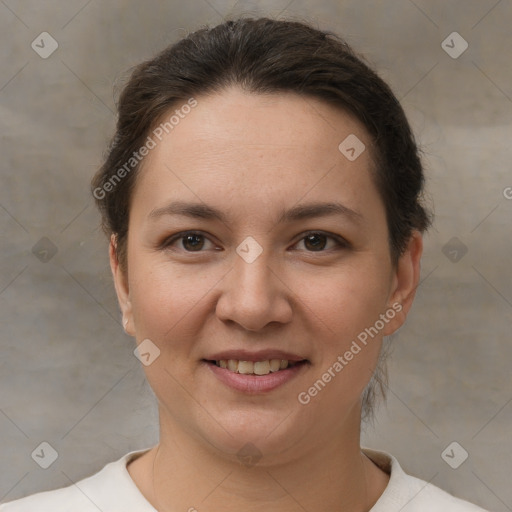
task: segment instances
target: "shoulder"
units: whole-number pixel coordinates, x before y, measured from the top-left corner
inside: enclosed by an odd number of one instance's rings
[[[407,496],[408,501],[406,506],[404,506],[403,512],[431,512],[435,511],[464,512],[487,512],[480,507],[465,500],[456,497],[428,482],[406,474],[402,486],[401,492]]]
[[[145,452],[147,450],[140,450],[127,454],[117,461],[109,463],[100,471],[95,474],[69,486],[54,490],[41,492],[0,505],[0,512],[95,512],[112,510],[112,502],[121,505],[126,512],[130,510],[132,505],[139,506],[139,510],[146,510],[147,503],[137,491],[134,483],[130,480],[126,467],[127,462]],[[129,500],[129,504],[124,508],[124,499]],[[134,495],[136,499],[132,499]]]
[[[428,482],[406,474],[393,456],[384,452],[363,449],[364,453],[379,467],[390,474],[390,480],[384,492],[370,512],[388,512],[392,511],[411,512],[487,512],[487,511],[469,502],[456,497]]]
[[[0,512],[66,512],[74,510],[82,512],[97,511],[99,510],[74,486],[70,486],[64,488],[38,493],[0,505]]]

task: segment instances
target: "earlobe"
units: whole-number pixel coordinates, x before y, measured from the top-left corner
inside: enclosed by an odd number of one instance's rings
[[[408,313],[411,308],[419,282],[420,274],[420,263],[423,250],[423,240],[422,235],[419,231],[414,230],[411,236],[404,252],[400,257],[396,267],[392,285],[388,307],[395,310],[396,314],[392,320],[386,325],[384,336],[387,336],[391,334],[404,324]]]
[[[112,234],[110,239],[109,252],[110,265],[114,281],[119,306],[121,310],[123,327],[126,333],[134,336],[132,309],[130,298],[128,282],[125,270],[121,267],[118,256],[116,235]]]

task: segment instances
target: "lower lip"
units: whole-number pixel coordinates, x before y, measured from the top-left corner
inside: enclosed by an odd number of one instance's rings
[[[217,378],[226,385],[231,388],[246,393],[255,394],[269,392],[283,385],[293,379],[300,372],[304,369],[307,363],[300,363],[286,369],[265,375],[261,376],[240,374],[218,366],[214,363],[206,362],[206,364]]]

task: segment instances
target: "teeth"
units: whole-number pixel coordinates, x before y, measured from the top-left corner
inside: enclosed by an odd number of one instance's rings
[[[243,374],[249,374],[254,373],[254,363],[249,361],[239,361],[238,364],[238,373]]]
[[[280,367],[280,360],[276,359],[272,359],[269,364],[271,373],[272,372],[276,372],[279,371]]]
[[[253,366],[253,370],[256,375],[266,375],[270,373],[270,363],[267,359],[266,361],[256,362],[254,362]]]
[[[285,369],[295,364],[286,360],[273,359],[254,362],[250,361],[240,361],[231,359],[229,360],[220,360],[215,362],[217,366],[228,369],[234,372],[247,375],[267,375],[272,372],[276,372],[282,369]]]

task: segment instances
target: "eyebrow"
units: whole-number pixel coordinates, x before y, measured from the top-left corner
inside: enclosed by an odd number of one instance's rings
[[[315,202],[295,206],[282,212],[277,222],[278,224],[313,218],[336,215],[346,217],[355,222],[359,223],[363,220],[363,216],[358,212],[340,203],[334,202]],[[155,219],[169,215],[176,215],[209,220],[217,220],[227,225],[228,221],[226,214],[218,209],[203,203],[189,203],[181,201],[175,201],[163,207],[152,210],[148,216],[151,219]]]

